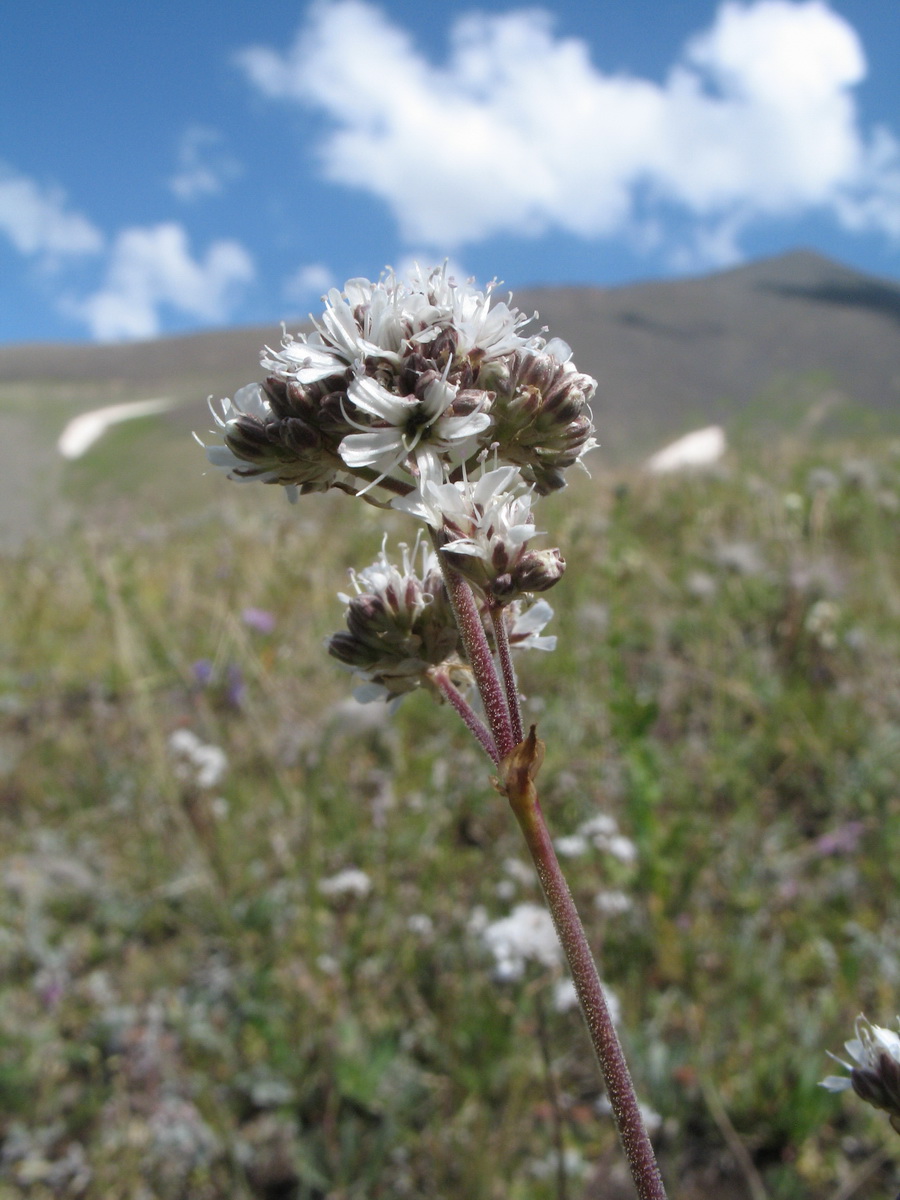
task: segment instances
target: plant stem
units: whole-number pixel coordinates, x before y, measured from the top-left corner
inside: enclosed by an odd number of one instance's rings
[[[640,1200],[667,1200],[657,1162],[641,1116],[635,1091],[584,930],[554,850],[533,782],[544,754],[532,725],[529,735],[501,765],[503,773],[501,786],[508,799],[522,831],[538,873],[557,933],[567,958],[588,1030],[606,1085],[613,1116]]]
[[[523,731],[517,681],[511,655],[508,632],[502,606],[492,603],[489,608],[497,652],[502,674],[512,728],[514,744],[518,745],[523,739]]]
[[[511,752],[516,744],[513,734],[509,707],[499,680],[478,607],[471,588],[464,578],[447,564],[440,552],[440,543],[432,529],[432,540],[440,562],[442,573],[467,657],[470,663],[497,751],[501,760]]]
[[[581,1008],[606,1086],[615,1123],[640,1200],[667,1200],[662,1179],[640,1111],[638,1101],[587,939],[550,838],[533,781],[543,759],[543,745],[537,741],[534,725],[523,741],[517,689],[502,612],[490,609],[505,687],[501,685],[471,586],[442,559],[439,535],[430,531],[460,634],[485,710],[502,775],[497,787],[507,796],[528,845],[559,938],[571,970]],[[484,738],[473,728],[485,748]]]
[[[435,669],[429,673],[433,683],[461,717],[467,727],[477,739],[495,764],[499,763],[500,759],[493,736],[468,703],[464,696],[453,683],[445,670]]]

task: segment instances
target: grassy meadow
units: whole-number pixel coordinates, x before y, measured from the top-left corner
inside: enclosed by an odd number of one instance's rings
[[[62,474],[64,502],[86,515],[71,530],[5,553],[0,570],[0,1200],[83,1197],[92,1200],[388,1200],[622,1200],[632,1194],[577,1011],[560,1003],[556,971],[533,964],[520,979],[500,979],[479,928],[540,897],[513,818],[489,783],[490,767],[453,713],[416,693],[395,712],[348,704],[352,683],[321,646],[340,625],[348,567],[370,563],[381,544],[382,515],[338,495],[288,505],[277,490],[202,476],[202,455],[154,420],[123,426]],[[551,596],[558,650],[519,659],[527,714],[548,746],[540,787],[553,836],[567,837],[598,813],[613,816],[635,856],[565,842],[564,865],[605,978],[621,1005],[620,1030],[673,1200],[882,1200],[900,1189],[899,1140],[885,1119],[853,1097],[819,1089],[858,1012],[891,1026],[900,1004],[900,442],[781,442],[744,442],[715,473],[659,479],[594,469],[538,508],[538,524],[565,553],[569,571]],[[169,745],[177,730],[193,733],[219,766],[201,786]],[[391,543],[412,537],[410,525],[391,517]]]

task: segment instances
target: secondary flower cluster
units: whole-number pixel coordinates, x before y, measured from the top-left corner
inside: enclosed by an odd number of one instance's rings
[[[423,685],[439,695],[438,672],[455,685],[468,687],[471,671],[466,663],[459,631],[447,594],[436,554],[418,540],[412,549],[403,545],[400,567],[390,561],[384,547],[373,565],[350,575],[356,593],[339,595],[346,606],[346,629],[333,635],[327,643],[329,653],[350,668],[363,683],[355,693],[358,700],[394,700]],[[530,603],[520,597],[505,608],[502,615],[511,647],[553,650],[557,639],[540,635],[553,613],[546,601]],[[489,615],[485,607],[481,614],[489,637],[493,636]]]
[[[242,388],[214,414],[224,444],[206,447],[210,461],[236,478],[284,485],[295,494],[337,488],[375,500],[405,495],[417,488],[458,478],[489,447],[541,495],[564,486],[564,472],[595,445],[589,402],[597,384],[574,368],[566,343],[521,333],[531,319],[504,302],[492,303],[492,287],[482,291],[448,277],[446,267],[415,271],[405,280],[390,273],[377,283],[358,278],[330,291],[313,334],[286,337],[280,350],[267,349],[262,358],[266,381]]]
[[[523,594],[548,590],[562,575],[566,565],[558,549],[530,551],[527,544],[536,533],[531,511],[532,488],[526,486],[516,467],[501,467],[485,473],[474,483],[466,478],[454,483],[437,484],[428,479],[410,496],[393,501],[393,506],[425,521],[434,531],[444,560],[492,602],[503,605]]]

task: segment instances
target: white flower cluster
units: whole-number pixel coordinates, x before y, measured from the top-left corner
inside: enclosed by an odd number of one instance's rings
[[[390,272],[376,284],[359,278],[329,292],[313,334],[286,337],[280,350],[265,349],[261,362],[269,378],[241,389],[213,414],[224,443],[206,447],[211,462],[237,479],[255,479],[288,487],[291,495],[336,487],[372,498],[377,489],[391,498],[430,484],[444,484],[491,445],[542,493],[564,486],[563,473],[595,445],[589,402],[596,382],[573,368],[570,349],[563,341],[523,336],[521,330],[531,319],[504,302],[493,303],[492,286],[483,291],[448,276],[446,266],[428,270],[415,269],[405,280]]]
[[[169,736],[169,751],[172,757],[174,773],[178,779],[204,790],[209,790],[218,786],[227,771],[227,757],[222,749],[213,745],[203,743],[197,735],[186,729],[178,729]]]
[[[637,856],[637,848],[632,840],[619,832],[619,828],[615,818],[608,814],[598,814],[579,825],[575,833],[557,838],[554,844],[557,851],[562,857],[577,857],[587,852],[590,846],[609,854],[623,863],[630,864],[634,862]]]
[[[363,871],[354,867],[348,867],[331,876],[321,879],[318,885],[318,889],[322,895],[331,898],[337,898],[352,896],[362,899],[366,897],[371,890],[372,884],[370,877]]]
[[[547,968],[559,968],[563,964],[562,952],[549,911],[543,906],[528,902],[516,906],[510,915],[486,925],[481,932],[481,938],[494,957],[496,976],[503,981],[522,979],[527,962],[533,961]]]
[[[475,481],[463,480],[438,484],[427,478],[409,497],[393,500],[393,506],[423,520],[438,533],[443,558],[482,593],[501,605],[522,594],[549,589],[558,581],[566,566],[558,550],[533,551],[528,549],[528,542],[536,533],[531,510],[533,487],[526,485],[517,467],[505,466],[484,473]]]
[[[390,271],[376,283],[357,278],[330,292],[312,333],[285,337],[279,349],[266,348],[261,361],[268,378],[241,389],[214,414],[222,442],[206,447],[209,460],[238,480],[256,480],[285,487],[289,496],[336,488],[374,504],[406,512],[428,527],[433,553],[405,552],[401,566],[391,565],[383,549],[377,562],[352,577],[355,595],[345,595],[347,629],[331,637],[327,649],[365,682],[357,698],[396,698],[426,683],[454,704],[460,682],[466,685],[473,635],[508,661],[507,648],[552,649],[556,640],[541,633],[553,610],[533,595],[548,590],[561,578],[566,564],[558,549],[532,549],[534,499],[565,486],[565,472],[596,445],[590,405],[597,382],[576,370],[565,342],[523,332],[532,319],[485,290],[452,279],[445,266],[398,276]],[[476,614],[461,635],[447,590],[459,576],[470,585],[485,629],[481,637]]]

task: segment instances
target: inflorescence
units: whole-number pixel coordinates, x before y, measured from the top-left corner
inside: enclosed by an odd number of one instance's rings
[[[405,511],[427,527],[433,549],[404,549],[401,567],[391,565],[383,548],[376,563],[352,576],[356,595],[345,596],[347,629],[330,639],[328,650],[365,681],[360,698],[395,698],[440,676],[459,684],[468,671],[443,573],[454,570],[472,586],[490,640],[502,618],[510,647],[550,648],[555,640],[540,635],[553,610],[532,594],[550,589],[566,567],[559,549],[532,549],[534,500],[565,486],[565,472],[596,445],[590,404],[597,382],[574,367],[567,343],[522,332],[532,320],[507,302],[493,302],[493,284],[483,291],[449,277],[446,265],[428,271],[416,268],[404,279],[389,271],[378,283],[359,278],[329,292],[313,333],[284,337],[280,350],[265,349],[261,359],[267,378],[242,388],[213,413],[222,441],[205,447],[209,460],[236,480],[282,485],[292,501],[300,494],[338,489],[373,504]]]

